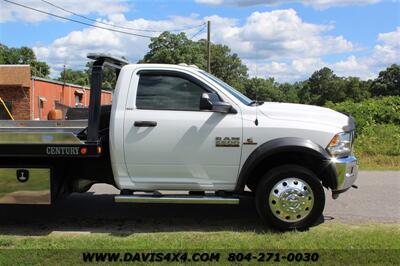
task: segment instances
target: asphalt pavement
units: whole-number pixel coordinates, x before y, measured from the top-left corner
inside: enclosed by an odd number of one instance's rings
[[[252,200],[244,200],[238,205],[187,205],[165,204],[118,204],[113,202],[113,196],[119,191],[111,186],[105,185],[96,185],[89,192],[81,194],[74,194],[58,202],[52,206],[20,206],[6,205],[0,206],[0,234],[33,235],[46,235],[55,232],[78,232],[83,233],[100,232],[121,235],[144,232],[197,231],[219,231],[223,230],[246,231],[265,231],[266,229],[258,217]],[[351,190],[343,194],[337,199],[333,200],[330,193],[326,193],[327,199],[323,223],[333,223],[337,222],[353,224],[368,223],[383,223],[400,224],[400,171],[361,171],[356,183],[360,188]]]

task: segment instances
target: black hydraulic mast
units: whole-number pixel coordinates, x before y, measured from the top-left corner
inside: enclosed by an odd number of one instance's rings
[[[96,60],[95,61],[91,70],[90,91],[89,114],[88,123],[87,138],[87,142],[98,142],[98,133],[100,120],[101,104],[101,91],[103,75],[103,67],[110,67],[116,71],[117,79],[121,68],[129,62],[122,58],[115,57],[107,54],[99,53],[90,53],[86,56],[90,59]]]

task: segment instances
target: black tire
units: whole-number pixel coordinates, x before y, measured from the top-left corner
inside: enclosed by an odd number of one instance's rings
[[[321,216],[325,206],[325,194],[321,182],[313,172],[299,165],[283,165],[272,169],[263,176],[258,184],[255,198],[257,211],[264,222],[272,228],[284,231],[289,230],[305,230],[316,223]],[[285,215],[287,208],[281,206],[291,204],[292,196],[284,196],[293,194],[296,199],[301,199],[294,203],[297,207],[298,213],[294,213],[292,217],[288,214],[285,218],[280,216]],[[304,196],[298,187],[288,190],[286,180],[292,181],[294,186],[303,186],[304,192],[308,195],[304,200]],[[278,197],[274,193],[282,193],[277,201],[274,197]],[[277,187],[282,188],[280,192],[278,191]],[[274,207],[276,214],[272,213]],[[308,203],[307,200],[312,200],[312,202]],[[287,186],[286,190],[283,186]],[[309,207],[305,206],[309,204]]]

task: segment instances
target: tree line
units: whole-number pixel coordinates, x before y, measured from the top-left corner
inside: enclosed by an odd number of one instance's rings
[[[36,56],[31,48],[27,47],[14,48],[10,48],[0,43],[0,64],[29,64],[31,67],[31,75],[39,77],[47,77],[50,73],[50,68],[46,62],[40,61],[37,60]]]
[[[394,64],[381,71],[376,79],[364,81],[357,77],[339,77],[330,69],[326,67],[316,71],[306,80],[293,83],[279,83],[272,78],[249,77],[247,68],[237,54],[231,52],[229,46],[218,44],[211,44],[211,72],[216,76],[251,98],[261,101],[273,101],[324,105],[329,102],[336,103],[350,100],[354,102],[360,102],[372,97],[383,96],[400,96],[400,64]],[[207,68],[207,61],[206,40],[192,41],[183,33],[176,34],[165,32],[160,35],[151,39],[149,50],[138,63],[158,63],[177,64],[182,63],[193,64],[204,70]],[[0,64],[31,64],[33,75],[46,78],[49,74],[49,67],[45,62],[37,61],[32,49],[27,47],[13,48],[0,44]],[[87,62],[85,70],[66,69],[59,74],[58,80],[88,86],[91,63]],[[115,84],[115,75],[111,72],[105,72],[103,88],[111,90]]]

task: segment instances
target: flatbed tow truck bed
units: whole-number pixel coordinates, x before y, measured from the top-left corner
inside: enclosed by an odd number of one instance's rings
[[[90,89],[89,113],[88,120],[48,121],[0,121],[0,157],[6,157],[9,161],[13,161],[13,158],[30,158],[34,157],[43,158],[50,158],[77,157],[81,158],[94,157],[100,157],[102,154],[102,140],[99,135],[99,129],[101,114],[101,92],[103,73],[103,67],[110,67],[116,71],[117,77],[121,68],[128,63],[126,60],[111,56],[102,54],[89,54],[88,58],[95,60],[93,64],[91,74]]]
[[[86,129],[88,124],[87,120],[59,120],[57,121],[0,121],[0,156],[5,157],[23,156],[24,157],[78,157],[82,156],[89,157],[97,156],[101,150],[97,142],[89,143],[79,138],[78,134]]]
[[[87,120],[31,120],[0,120],[0,132],[27,131],[31,132],[34,131],[41,131],[48,130],[51,132],[55,131],[56,132],[74,132],[76,133],[86,128],[88,123]]]
[[[91,84],[88,120],[23,121],[0,121],[0,204],[50,204],[54,199],[63,197],[73,192],[86,192],[93,183],[103,183],[114,184],[108,145],[108,126],[100,128],[101,124],[101,112],[109,109],[101,107],[101,87],[104,67],[110,67],[116,71],[117,77],[122,66],[129,62],[112,56],[100,54],[88,54],[89,58],[94,60],[91,73]]]
[[[28,121],[22,120],[20,121],[0,121],[0,144],[7,143],[31,144],[38,143],[57,143],[61,144],[76,143],[80,143],[80,140],[75,136],[87,127],[87,120],[66,120],[50,121],[52,120],[44,121]]]

